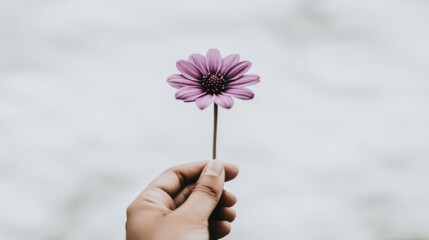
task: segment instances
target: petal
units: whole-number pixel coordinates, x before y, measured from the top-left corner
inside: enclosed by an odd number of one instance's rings
[[[182,100],[185,102],[192,102],[206,94],[206,92],[202,92],[202,93],[191,96]]]
[[[196,104],[200,110],[202,110],[209,106],[214,100],[214,96],[215,97],[213,94],[207,94],[195,100]]]
[[[234,80],[239,78],[245,74],[250,68],[252,64],[251,62],[247,61],[244,61],[240,62],[231,67],[231,68],[226,74],[226,78],[230,80]]]
[[[217,104],[227,109],[230,109],[233,105],[233,100],[231,96],[221,94],[217,94],[219,95],[216,95],[214,100],[216,104]]]
[[[185,86],[187,87],[183,87],[178,90],[175,95],[176,99],[178,99],[183,100],[188,98],[194,96],[198,95],[202,93],[202,90],[203,89],[192,86]]]
[[[222,60],[222,66],[219,72],[222,74],[227,72],[231,67],[237,63],[238,63],[240,58],[238,54],[233,54],[226,57]]]
[[[206,75],[208,72],[208,70],[206,64],[205,57],[203,55],[199,54],[194,54],[189,57],[189,61],[195,64],[197,67],[199,71],[202,75]]]
[[[201,78],[202,77],[200,72],[199,72],[197,67],[194,63],[184,60],[179,60],[176,64],[177,69],[186,77],[190,79],[197,80]]]
[[[226,86],[230,87],[234,86],[241,87],[253,85],[258,83],[260,82],[259,78],[260,79],[259,75],[249,74],[250,75],[245,75],[235,80],[233,80],[227,83],[228,85]]]
[[[178,74],[174,74],[170,76],[169,76],[167,80],[168,83],[173,87],[178,89],[179,88],[187,86],[200,86],[200,83],[197,81],[188,79],[183,76],[184,75]]]
[[[241,99],[246,100],[252,99],[254,97],[254,93],[248,89],[246,88],[229,88],[224,91],[225,94]]]
[[[217,73],[220,68],[222,64],[222,60],[220,52],[216,49],[209,49],[206,55],[206,61],[207,67],[210,73],[215,74]]]

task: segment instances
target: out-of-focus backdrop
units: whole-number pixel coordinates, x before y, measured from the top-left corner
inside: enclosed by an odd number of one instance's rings
[[[261,83],[250,88],[257,94],[253,101],[237,101],[231,110],[221,109],[219,123],[219,159],[239,165],[241,169],[239,178],[225,187],[238,195],[237,218],[227,239],[363,240],[428,240],[429,234],[429,2],[424,0],[323,0],[207,1],[127,0],[121,1],[79,0],[10,1],[2,0],[0,4],[0,240],[63,240],[124,239],[125,208],[151,179],[172,165],[207,159],[211,157],[212,110],[199,111],[193,103],[185,104],[174,99],[175,90],[166,83],[166,78],[176,71],[175,62],[193,53],[204,53],[210,48],[216,47],[224,54],[237,53],[254,64],[250,72],[261,75]]]

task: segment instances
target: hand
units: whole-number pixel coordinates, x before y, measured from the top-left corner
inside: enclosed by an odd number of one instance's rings
[[[238,168],[230,164],[223,164],[218,160],[205,161],[172,167],[156,178],[130,205],[127,210],[126,240],[201,240],[218,239],[228,235],[231,229],[230,223],[234,220],[236,213],[231,207],[236,203],[236,197],[223,189],[224,182],[234,179],[238,174]]]

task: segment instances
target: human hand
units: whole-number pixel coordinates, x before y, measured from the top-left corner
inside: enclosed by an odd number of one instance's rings
[[[223,190],[224,182],[234,179],[238,174],[238,168],[230,164],[223,164],[218,159],[176,166],[169,169],[155,179],[130,205],[127,210],[126,240],[201,240],[218,239],[228,235],[231,229],[230,223],[234,220],[236,213],[231,207],[236,203],[236,198],[229,192]]]

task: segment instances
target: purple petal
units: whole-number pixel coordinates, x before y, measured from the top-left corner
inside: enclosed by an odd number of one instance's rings
[[[247,61],[244,61],[240,62],[231,67],[231,68],[226,74],[226,78],[230,80],[234,80],[239,78],[245,74],[250,68],[252,64],[251,62]]]
[[[178,90],[175,95],[176,99],[184,100],[190,98],[190,97],[198,95],[202,93],[203,92],[201,88],[196,87],[192,86],[185,86],[187,87],[183,87]]]
[[[199,54],[194,54],[189,57],[189,61],[195,64],[197,67],[199,71],[202,75],[206,75],[208,72],[208,70],[206,64],[205,57],[203,55]]]
[[[233,105],[234,102],[233,101],[232,97],[231,97],[227,95],[219,94],[217,95],[216,95],[214,100],[216,104],[217,104],[227,109],[230,109]]]
[[[214,100],[215,96],[211,94],[207,94],[195,100],[196,104],[200,110],[202,110],[209,106]]]
[[[206,92],[202,92],[202,93],[191,96],[182,100],[185,102],[192,102],[206,94]]]
[[[222,60],[222,66],[219,72],[222,74],[226,73],[232,66],[239,62],[239,58],[240,58],[238,54],[233,54],[226,57]]]
[[[179,60],[176,64],[177,69],[186,77],[190,79],[197,80],[201,78],[202,77],[197,67],[194,63],[184,60]]]
[[[206,61],[207,67],[210,73],[215,74],[218,72],[222,64],[222,60],[220,52],[216,49],[209,49],[206,55]]]
[[[183,75],[179,74],[174,74],[170,76],[169,76],[167,80],[168,83],[173,87],[178,89],[179,88],[187,86],[200,86],[200,83],[194,80],[191,80],[184,77]]]
[[[248,89],[246,88],[240,88],[237,87],[233,88],[229,88],[224,91],[226,94],[240,99],[247,100],[251,99],[254,97],[254,93]]]
[[[256,84],[260,82],[260,78],[258,75],[250,74],[249,75],[245,75],[241,77],[238,79],[228,82],[228,87],[233,87],[231,86],[237,87],[241,87],[248,86]]]

